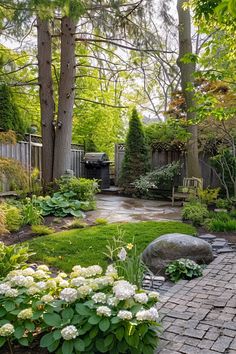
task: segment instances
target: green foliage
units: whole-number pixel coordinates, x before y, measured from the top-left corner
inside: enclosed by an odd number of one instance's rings
[[[37,235],[48,235],[53,233],[56,231],[52,228],[44,225],[32,225],[31,228],[32,232]]]
[[[211,218],[206,220],[205,224],[208,230],[211,231],[215,232],[236,231],[236,225],[235,214],[233,211],[229,213],[224,212],[222,211],[223,212],[212,213],[210,214]]]
[[[186,126],[183,125],[179,119],[168,119],[167,121],[163,122],[153,123],[146,126],[145,127],[145,133],[147,137],[147,140],[148,144],[152,145],[153,144],[162,142],[163,143],[168,143],[171,145],[173,145],[187,142],[190,136],[188,132],[187,131]]]
[[[187,203],[186,202],[182,210],[182,216],[183,220],[188,220],[192,222],[195,226],[203,224],[205,219],[209,216],[209,213],[207,207],[200,202],[198,201],[194,202],[191,202]]]
[[[5,246],[1,241],[0,243],[0,279],[2,279],[11,271],[19,268],[22,266],[26,265],[27,262],[30,256],[34,255],[33,254],[29,249],[29,245],[17,245]]]
[[[208,188],[204,189],[199,189],[198,192],[198,196],[202,204],[204,204],[208,205],[216,202],[220,191],[220,188],[210,189],[212,188]]]
[[[0,142],[4,144],[10,144],[15,145],[17,142],[17,137],[15,132],[11,130],[10,130],[6,132],[0,132]]]
[[[224,148],[220,150],[218,154],[211,159],[212,163],[216,170],[218,175],[220,178],[222,186],[225,190],[228,198],[231,196],[235,196],[236,198],[236,158],[235,153],[232,149],[228,148]]]
[[[5,131],[7,131],[12,130],[22,134],[24,133],[26,128],[22,119],[21,118],[19,111],[15,103],[9,86],[5,85],[0,85],[0,108],[1,106],[0,115],[0,128]]]
[[[79,263],[83,266],[88,266],[96,263],[102,266],[107,266],[107,258],[103,253],[109,240],[115,235],[117,235],[117,226],[125,232],[125,241],[132,244],[133,240],[137,247],[138,255],[147,247],[147,245],[157,237],[167,233],[177,232],[192,235],[197,232],[193,226],[184,224],[179,222],[145,222],[121,224],[110,224],[102,226],[87,227],[83,229],[79,229],[61,232],[51,235],[33,239],[29,241],[30,246],[35,253],[34,262],[43,262],[62,270],[69,271],[75,265]]]
[[[67,228],[70,229],[77,229],[84,228],[88,226],[89,226],[86,222],[78,218],[75,218],[71,223],[70,222],[68,226],[67,224]]]
[[[26,171],[21,164],[21,163],[16,160],[12,159],[4,158],[0,158],[0,184],[7,182],[7,183],[12,191],[27,191],[29,188],[29,181],[28,176]]]
[[[75,199],[76,195],[75,193],[71,191],[72,192],[68,192],[62,193],[60,192],[54,193],[52,197],[48,196],[44,197],[40,197],[37,199],[37,203],[38,207],[42,210],[42,215],[45,216],[49,215],[53,215],[57,217],[64,217],[68,215],[71,215],[77,217],[81,217],[84,215],[83,214],[80,209],[81,209],[81,205],[87,202],[79,202],[81,201]]]
[[[117,231],[117,235],[112,238],[112,240],[109,240],[106,246],[107,251],[103,253],[108,259],[108,260],[114,264],[118,272],[119,277],[123,278],[134,284],[141,289],[144,276],[144,272],[148,269],[143,262],[140,253],[138,253],[136,244],[134,244],[134,238],[132,243],[127,243],[125,239],[125,232],[118,228]]]
[[[59,191],[65,195],[65,193],[69,193],[72,192],[74,193],[73,197],[78,200],[81,201],[86,202],[90,202],[94,201],[95,196],[98,191],[99,191],[98,184],[96,180],[86,179],[87,178],[66,177],[62,177],[61,179],[57,181],[59,187]]]
[[[104,275],[101,267],[97,266],[86,268],[76,265],[70,274],[60,273],[55,277],[44,264],[34,269],[30,267],[8,274],[7,279],[15,293],[13,298],[10,297],[6,282],[1,284],[0,304],[1,308],[0,335],[0,348],[6,343],[28,347],[31,343],[36,344],[40,340],[39,348],[45,348],[48,352],[65,354],[100,353],[116,353],[127,352],[141,354],[153,354],[156,348],[160,331],[156,306],[158,299],[158,293],[148,292],[136,288],[133,284],[118,278],[116,269],[112,266],[108,267]],[[69,289],[62,289],[62,282],[67,282]],[[37,287],[38,282],[47,284],[47,287]],[[78,279],[81,284],[77,286]],[[15,275],[19,281],[15,281]]]
[[[5,203],[1,204],[0,205],[5,214],[5,225],[8,231],[9,230],[11,232],[15,232],[19,230],[22,225],[22,221],[23,222],[21,213],[20,209],[15,206]]]
[[[148,173],[146,175],[142,176],[133,183],[138,193],[142,195],[148,195],[150,189],[170,190],[172,188],[173,182],[175,177],[180,174],[181,166],[181,165],[178,160],[177,162],[173,162],[158,169]]]
[[[106,225],[108,223],[107,219],[103,218],[99,218],[95,219],[95,224],[100,225]]]
[[[185,259],[181,258],[182,259],[179,259],[169,263],[169,264],[166,268],[166,274],[170,279],[170,280],[174,282],[178,282],[181,279],[191,279],[196,278],[202,276],[202,267],[193,261],[189,259]]]
[[[124,188],[126,192],[132,191],[133,189],[132,183],[138,178],[148,172],[150,168],[149,161],[149,156],[144,133],[142,125],[136,109],[133,109],[132,116],[130,120],[128,134],[126,139],[125,150],[125,155],[122,164],[122,168],[119,180],[119,184]]]
[[[41,208],[39,206],[37,202],[37,200],[35,196],[34,195],[31,199],[29,198],[25,198],[22,205],[22,210],[23,224],[26,225],[37,225],[41,224],[43,219],[42,214]]]
[[[231,205],[231,204],[230,200],[226,199],[220,199],[222,198],[216,200],[216,207],[220,209],[230,209]]]

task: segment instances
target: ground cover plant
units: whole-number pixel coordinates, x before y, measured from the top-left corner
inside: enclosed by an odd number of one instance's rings
[[[170,279],[170,280],[174,282],[178,282],[181,279],[191,279],[202,276],[203,268],[195,262],[189,259],[186,259],[182,258],[180,259],[179,259],[169,263],[169,264],[166,268],[166,274]]]
[[[75,265],[79,263],[83,266],[89,266],[96,263],[103,267],[107,265],[108,259],[104,254],[108,242],[113,236],[117,235],[117,226],[121,230],[125,232],[125,242],[130,243],[134,242],[137,247],[137,252],[141,253],[149,243],[159,236],[164,234],[176,232],[192,235],[196,233],[195,227],[179,222],[160,222],[149,221],[137,223],[111,224],[91,227],[82,229],[71,230],[30,240],[29,243],[30,247],[35,253],[32,260],[42,262],[59,268],[65,271],[69,271]]]

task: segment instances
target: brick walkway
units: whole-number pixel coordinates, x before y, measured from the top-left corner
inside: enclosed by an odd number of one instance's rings
[[[204,271],[204,276],[188,282],[181,281],[162,297],[159,306],[159,311],[163,326],[163,332],[159,348],[156,353],[161,354],[220,354],[218,353],[236,354],[236,253],[231,253],[218,256]]]

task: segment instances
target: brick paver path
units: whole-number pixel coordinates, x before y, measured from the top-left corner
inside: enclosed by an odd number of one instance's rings
[[[236,253],[219,255],[204,271],[203,277],[192,280],[188,282],[181,281],[162,297],[159,306],[159,310],[163,326],[163,332],[159,348],[156,353],[161,354],[220,354],[218,353],[236,354]]]

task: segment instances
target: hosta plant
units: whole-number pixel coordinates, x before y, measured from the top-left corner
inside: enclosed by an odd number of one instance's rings
[[[174,282],[178,282],[181,279],[190,279],[202,276],[202,274],[203,268],[192,260],[182,258],[177,260],[170,262],[166,269],[166,274],[170,279],[170,280]]]
[[[71,274],[60,273],[53,277],[46,265],[41,265],[36,268],[30,267],[21,270],[10,272],[0,286],[0,346],[15,343],[26,346],[40,337],[40,346],[50,352],[59,354],[104,353],[138,353],[153,354],[156,349],[159,331],[158,314],[155,306],[158,296],[157,292],[144,292],[124,279],[119,279],[115,268],[110,264],[104,275],[100,266],[92,266],[85,268],[78,266],[73,267]]]

